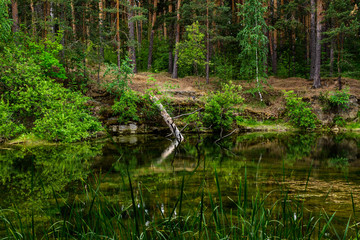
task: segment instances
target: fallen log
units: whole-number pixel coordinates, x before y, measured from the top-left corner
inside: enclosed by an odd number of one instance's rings
[[[166,123],[169,127],[171,132],[175,137],[178,142],[182,142],[184,139],[184,138],[174,122],[170,116],[167,112],[163,105],[160,103],[159,99],[155,96],[151,96],[150,98],[151,100],[157,107],[160,111],[160,113]]]

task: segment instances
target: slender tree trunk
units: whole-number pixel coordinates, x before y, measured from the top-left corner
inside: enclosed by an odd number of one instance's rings
[[[311,30],[310,37],[310,60],[311,64],[310,69],[310,80],[314,80],[315,67],[316,63],[316,23],[316,9],[315,0],[310,0],[311,6],[310,25]]]
[[[317,17],[316,32],[317,30],[316,37],[317,35],[316,42],[316,59],[315,63],[314,80],[313,87],[315,88],[319,88],[321,85],[320,71],[321,69],[321,36],[322,30],[323,10],[323,4],[322,0],[318,0],[317,3]]]
[[[175,44],[177,45],[180,41],[180,12],[181,0],[177,0],[177,16],[176,31],[176,35]],[[177,65],[178,57],[178,51],[176,48],[175,52],[174,61],[173,69],[172,78],[178,78],[178,63]]]
[[[54,17],[53,4],[53,3],[51,2],[48,3],[49,7],[49,13],[50,17],[51,31],[53,33],[55,33]]]
[[[271,56],[272,58],[272,70],[274,75],[277,75],[277,29],[274,29],[273,32],[272,50],[272,52],[273,52]],[[274,0],[274,11],[273,15],[276,20],[277,14],[277,0]]]
[[[329,72],[331,78],[332,77],[333,77],[334,60],[334,40],[331,40],[330,51],[330,74]]]
[[[103,38],[102,34],[103,28],[104,12],[103,11],[104,7],[103,4],[103,0],[99,0],[99,41],[100,49],[99,47],[100,55],[103,59],[104,57],[104,53],[103,42]]]
[[[32,32],[34,38],[36,35],[36,29],[35,14],[34,5],[33,0],[31,0],[30,3],[31,12],[32,22]]]
[[[172,74],[173,72],[173,46],[174,30],[174,26],[172,23],[169,27],[169,39],[168,37],[169,43],[169,52],[168,69],[168,73]],[[173,12],[173,8],[171,2],[169,5],[169,13],[171,14]]]
[[[296,47],[295,49],[296,36],[294,32],[293,31],[292,38],[292,42],[291,40],[292,48],[292,75],[295,76],[296,74],[295,64],[296,62]]]
[[[135,32],[134,21],[132,21],[132,19],[134,15],[134,9],[133,11],[134,4],[134,0],[129,0],[130,8],[128,12],[128,18],[129,36],[130,43],[129,48],[129,52],[131,63],[133,66],[133,73],[137,73],[136,60],[136,53],[134,43],[135,45]]]
[[[71,9],[71,13],[72,17],[71,19],[72,29],[75,41],[76,40],[77,40],[76,26],[75,22],[76,22],[75,14],[75,10],[73,0],[70,1]]]
[[[117,11],[116,14],[116,30],[117,48],[117,63],[119,70],[120,68],[121,63],[120,52],[120,20],[120,5],[119,0],[116,0],[116,7]]]
[[[12,11],[13,27],[13,32],[15,32],[19,31],[19,23],[18,8],[18,4],[17,0],[12,0]]]
[[[210,83],[209,74],[209,70],[210,64],[209,66],[210,60],[210,41],[209,24],[209,1],[207,0],[207,17],[206,22],[207,34],[206,38],[207,42],[206,62],[206,83],[208,84]]]
[[[147,69],[150,70],[152,65],[152,60],[153,44],[155,31],[154,26],[156,21],[157,11],[157,6],[158,0],[154,0],[154,11],[152,17],[151,33],[150,38],[149,47],[148,60],[148,64]]]

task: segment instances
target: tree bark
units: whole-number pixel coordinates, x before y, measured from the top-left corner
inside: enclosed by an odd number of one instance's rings
[[[310,70],[310,80],[314,80],[315,67],[316,57],[316,15],[316,9],[315,0],[312,0],[310,1],[311,5],[310,26],[311,31],[310,36],[310,63],[311,61]]]
[[[19,30],[19,23],[18,8],[18,4],[17,0],[12,0],[12,11],[13,27],[13,32],[18,32]]]
[[[174,25],[172,24],[170,25],[169,26],[169,35],[168,39],[169,43],[169,51],[168,68],[168,73],[172,74],[173,72],[173,45],[174,29]],[[172,14],[173,10],[173,7],[171,3],[169,5],[169,14]]]
[[[119,0],[116,0],[116,10],[117,8],[116,15],[116,30],[117,48],[117,63],[119,70],[121,65],[120,50],[120,18],[120,5]]]
[[[72,28],[75,41],[77,39],[76,26],[75,22],[76,20],[75,16],[75,12],[73,0],[70,1],[71,8],[71,12],[72,18],[71,20]]]
[[[332,76],[333,78],[333,74],[334,60],[334,40],[331,40],[330,49],[330,74],[329,72],[331,78]]]
[[[321,85],[320,71],[321,69],[321,36],[322,30],[323,10],[323,4],[322,0],[318,0],[317,3],[317,15],[316,34],[316,59],[315,63],[314,80],[313,87],[315,88],[319,88]]]
[[[207,42],[206,62],[206,67],[206,83],[208,84],[210,83],[209,74],[209,70],[210,64],[209,66],[210,60],[210,41],[209,24],[209,5],[208,7],[209,1],[207,0],[207,17],[206,22],[207,34],[206,38]]]
[[[160,111],[161,115],[169,127],[171,132],[174,136],[178,142],[182,142],[184,139],[184,138],[174,122],[163,106],[159,101],[159,100],[156,96],[152,96],[151,99]]]
[[[177,45],[179,43],[180,39],[180,12],[181,0],[177,0],[177,16],[176,31],[176,35],[175,44]],[[177,65],[178,57],[178,50],[175,50],[175,52],[173,68],[172,78],[178,78],[178,63]]]
[[[128,18],[129,36],[130,43],[129,46],[129,52],[131,63],[133,66],[133,73],[137,73],[136,60],[136,53],[134,44],[135,42],[135,36],[134,21],[132,21],[133,15],[134,17],[134,12],[133,8],[134,6],[134,0],[129,0],[130,8],[128,14]]]
[[[273,34],[273,36],[272,43],[269,44],[272,44],[272,51],[271,57],[272,61],[272,70],[274,75],[277,75],[277,29],[274,29],[271,34]],[[277,14],[277,0],[274,0],[274,9],[273,16],[276,20]]]
[[[103,11],[104,6],[103,5],[103,0],[99,0],[99,41],[100,49],[99,47],[100,55],[103,59],[104,57],[104,49],[102,45],[103,39],[102,33],[103,27],[104,14]]]
[[[31,12],[32,22],[32,27],[33,37],[37,36],[36,35],[36,28],[35,17],[35,13],[33,0],[31,0],[30,3]]]
[[[152,17],[151,33],[150,38],[149,47],[148,60],[148,64],[147,69],[150,70],[152,65],[152,60],[153,44],[155,31],[154,26],[156,21],[157,11],[157,6],[158,0],[154,0],[154,11]]]

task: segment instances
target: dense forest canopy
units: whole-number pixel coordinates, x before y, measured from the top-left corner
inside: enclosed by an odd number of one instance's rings
[[[210,68],[210,73],[223,77],[235,79],[254,78],[253,71],[243,71],[244,52],[248,47],[240,44],[238,34],[248,28],[255,28],[256,23],[267,39],[266,44],[261,40],[260,47],[266,49],[266,58],[261,56],[262,65],[266,74],[284,77],[299,76],[315,80],[314,86],[318,88],[320,76],[329,76],[342,75],[359,76],[359,58],[358,54],[359,44],[359,20],[358,1],[354,0],[231,0],[202,0],[188,1],[148,0],[144,1],[132,0],[125,1],[93,0],[49,0],[45,1],[31,0],[2,0],[2,19],[7,20],[12,17],[12,32],[21,31],[35,40],[46,39],[54,35],[62,34],[61,44],[63,48],[58,57],[67,70],[79,68],[83,60],[93,64],[101,62],[120,64],[122,58],[129,56],[136,72],[147,70],[176,72],[173,77],[195,74],[199,71],[205,75],[205,70]],[[199,30],[203,35],[203,39],[198,39],[204,62],[211,63],[200,69],[190,61],[178,70],[175,62],[178,58],[179,52],[175,46],[186,39],[186,29],[197,21]],[[248,19],[254,16],[265,21],[266,25],[260,25],[262,21],[255,23]],[[263,6],[265,10],[257,11],[245,6]],[[3,35],[7,34],[5,21],[2,25]],[[7,10],[10,16],[5,15]],[[199,48],[192,45],[188,47]]]

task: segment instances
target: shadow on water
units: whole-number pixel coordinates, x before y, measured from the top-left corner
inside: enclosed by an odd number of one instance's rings
[[[163,219],[188,214],[200,215],[197,231],[201,233],[204,226],[203,217],[216,219],[213,227],[220,229],[221,221],[228,222],[232,217],[232,211],[236,211],[240,192],[240,200],[245,208],[253,206],[252,199],[261,193],[262,197],[271,192],[266,198],[270,209],[273,203],[288,197],[300,201],[306,210],[305,215],[315,215],[325,210],[329,214],[328,219],[336,212],[332,225],[342,233],[346,228],[349,217],[355,213],[354,206],[359,206],[360,199],[352,196],[360,196],[360,171],[359,150],[360,142],[357,135],[319,135],[315,133],[306,134],[253,133],[231,136],[214,145],[216,137],[210,135],[188,136],[182,144],[151,135],[118,137],[110,141],[26,148],[22,146],[0,146],[0,207],[8,211],[4,214],[10,219],[22,219],[24,224],[32,219],[34,231],[39,235],[58,220],[79,216],[91,226],[97,226],[93,219],[93,206],[96,201],[106,202],[105,212],[111,216],[119,212],[122,219],[136,219],[132,229],[139,234],[139,226],[147,226],[159,217]],[[220,204],[217,214],[206,209],[216,209],[215,204]],[[6,227],[0,224],[0,234],[5,233]],[[16,209],[17,214],[12,214],[11,209]],[[341,235],[332,231],[331,236]],[[246,190],[240,188],[244,185]]]

